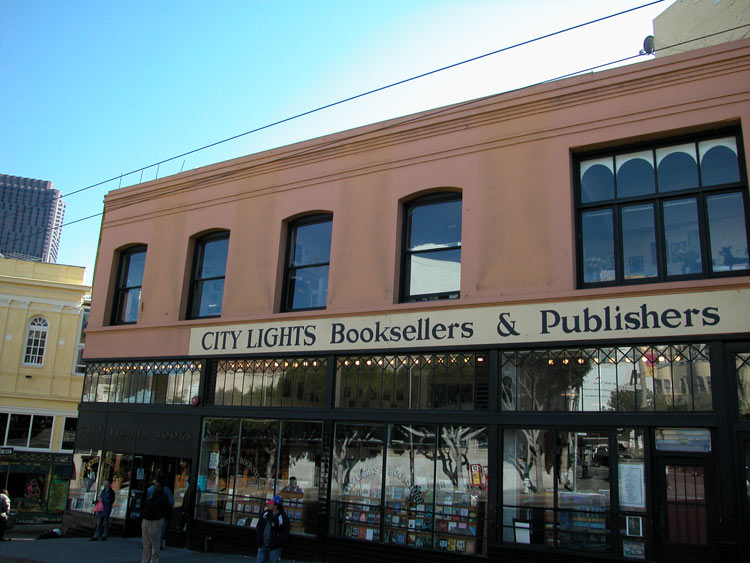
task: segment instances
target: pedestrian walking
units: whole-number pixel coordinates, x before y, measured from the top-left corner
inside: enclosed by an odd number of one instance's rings
[[[277,495],[267,502],[267,507],[264,511],[256,528],[258,544],[258,551],[256,563],[276,563],[280,561],[282,548],[284,542],[288,536],[290,527],[289,519],[283,508],[283,500],[281,496]]]

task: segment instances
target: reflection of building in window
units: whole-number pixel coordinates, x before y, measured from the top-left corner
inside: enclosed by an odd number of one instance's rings
[[[738,272],[746,273],[749,268],[747,239],[748,233],[744,212],[747,203],[746,186],[740,172],[738,142],[734,135],[710,138],[701,137],[690,142],[659,144],[645,150],[621,150],[607,156],[582,157],[579,163],[578,204],[578,228],[580,233],[579,262],[580,285],[664,280],[687,275],[710,277]]]
[[[681,410],[706,411],[712,409],[710,361],[706,344],[690,345],[662,345],[633,347],[522,351],[503,351],[502,356],[502,371],[501,402],[503,410],[532,411],[662,411]]]
[[[461,272],[462,202],[461,193],[445,192],[421,197],[404,205],[404,220],[405,230],[402,257],[402,279],[401,302],[441,299],[455,299],[459,297]]]
[[[146,246],[138,245],[119,252],[118,276],[114,294],[112,312],[112,324],[127,324],[136,322],[140,305],[142,287],[146,256]]]
[[[188,310],[187,318],[193,319],[197,318],[214,317],[221,315],[229,240],[229,232],[223,231],[203,236],[195,241],[192,275],[191,279]]]
[[[298,220],[289,224],[284,282],[282,311],[316,309],[326,308],[331,243],[332,215],[313,215]]]
[[[87,327],[90,311],[90,303],[86,302],[82,307],[80,316],[77,347],[75,359],[74,374],[79,375],[84,375],[86,368],[85,362],[83,360],[83,354],[85,346],[85,331]]]

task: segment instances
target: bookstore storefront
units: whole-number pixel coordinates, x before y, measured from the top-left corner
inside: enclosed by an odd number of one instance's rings
[[[750,347],[746,347],[747,289],[640,298],[469,309],[362,318],[193,329],[190,357],[203,363],[199,402],[172,406],[198,414],[196,437],[181,455],[193,461],[195,495],[187,504],[192,520],[188,541],[190,547],[238,551],[252,549],[254,526],[267,498],[281,494],[297,540],[290,543],[286,557],[305,555],[344,561],[356,551],[358,560],[409,559],[416,550],[428,550],[433,561],[461,556],[489,560],[611,560],[704,561],[737,560],[748,497],[742,436],[750,413],[745,388],[750,388]],[[110,364],[90,364],[80,421],[85,425],[87,405],[104,396],[121,408],[116,395],[96,391],[112,382]],[[104,457],[124,450],[105,429],[96,453]],[[155,404],[126,405],[145,414]],[[129,451],[139,453],[137,433]],[[176,432],[189,422],[174,422]]]

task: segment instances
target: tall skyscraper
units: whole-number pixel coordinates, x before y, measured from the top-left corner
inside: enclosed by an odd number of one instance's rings
[[[54,188],[54,184],[50,181],[0,174],[0,253],[6,257],[56,263],[59,246],[65,208],[61,192]]]

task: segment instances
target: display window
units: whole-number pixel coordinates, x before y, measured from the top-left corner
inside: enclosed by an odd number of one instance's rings
[[[742,420],[750,420],[750,353],[737,353],[735,357],[736,378],[737,384],[737,390],[739,401],[739,415]]]
[[[418,425],[402,424],[382,425],[338,424],[336,430],[332,487],[332,533],[346,538],[463,553],[486,553],[486,498],[488,453],[486,428],[461,425]]]
[[[209,418],[204,421],[198,482],[198,492],[196,502],[196,518],[228,523],[232,523],[232,494],[235,488],[235,481],[239,439],[240,419]]]
[[[318,422],[292,422],[273,420],[210,418],[204,421],[199,474],[197,483],[196,518],[245,527],[255,527],[269,499],[276,495],[282,496],[293,533],[312,534],[317,533],[317,514],[322,453],[322,424]]]
[[[503,543],[542,545],[552,548],[580,551],[611,552],[616,548],[613,538],[619,534],[621,546],[636,549],[631,545],[636,542],[646,549],[648,518],[646,507],[646,476],[644,464],[644,438],[642,429],[623,429],[607,431],[541,428],[504,429],[503,436],[502,484],[502,520],[500,534]]]
[[[380,541],[381,504],[382,496],[384,448],[386,441],[386,427],[382,425],[354,424],[338,424],[336,428],[334,444],[331,492],[333,534],[355,539],[374,541]]]
[[[68,501],[68,509],[83,512],[93,512],[95,500],[100,464],[101,466],[102,450],[84,450],[78,449],[74,452],[73,459],[74,471],[69,484]]]
[[[236,487],[234,499],[228,501],[227,511],[233,512],[232,524],[255,526],[265,506],[266,499],[274,495],[276,468],[276,456],[279,434],[279,421],[242,420],[236,471]]]

